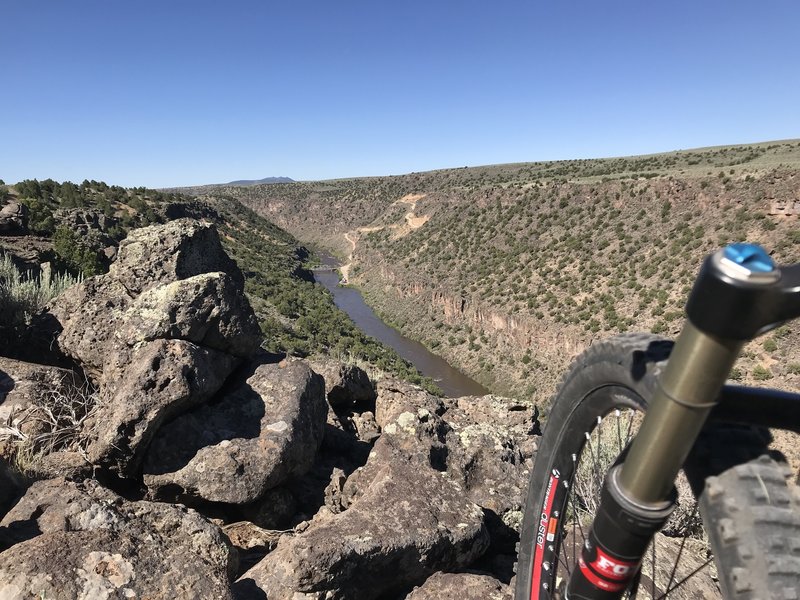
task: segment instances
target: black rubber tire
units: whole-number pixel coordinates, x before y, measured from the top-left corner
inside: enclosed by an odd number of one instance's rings
[[[785,464],[776,461],[766,454],[756,459],[729,469],[718,476],[707,478],[705,491],[700,500],[700,507],[717,563],[724,598],[734,600],[800,600],[800,500],[797,487],[787,481],[792,474]]]
[[[558,520],[558,534],[554,552],[539,538],[540,557],[536,555],[537,535],[542,536],[540,524],[552,515],[547,507],[551,502],[556,516],[564,512],[568,490],[573,474],[573,454],[581,455],[585,432],[591,431],[598,419],[618,408],[645,410],[655,388],[657,375],[665,364],[672,347],[672,342],[647,334],[624,334],[594,345],[577,358],[565,376],[552,402],[530,481],[520,540],[515,589],[516,600],[551,599],[556,579],[556,567],[545,572],[543,565],[558,565],[563,520]],[[766,451],[767,438],[757,428],[734,427],[721,433],[713,431],[716,425],[704,433],[687,465],[686,471],[695,495],[701,495],[707,474],[718,475],[717,482],[726,492],[700,503],[701,516],[709,532],[712,548],[730,531],[729,523],[734,519],[740,529],[746,526],[749,537],[769,535],[767,528],[755,520],[745,525],[738,515],[734,518],[724,511],[736,511],[725,498],[732,495],[739,499],[749,493],[743,489],[744,475],[730,475],[749,468],[748,461]],[[731,550],[721,546],[719,552],[714,551],[719,576],[726,591],[742,585],[742,568],[750,569],[749,564],[741,562],[742,545],[731,539]],[[736,599],[774,598],[799,599],[788,592],[782,595],[762,593],[771,577],[767,568],[758,573],[749,573],[748,585],[759,594],[729,596]],[[786,558],[795,561],[800,548],[800,538],[793,535],[783,541]],[[769,491],[783,498],[789,495],[784,479],[770,477]],[[781,525],[797,517],[797,504],[780,508],[781,515],[792,515],[781,519]],[[767,510],[766,522],[775,518],[774,511]],[[772,562],[797,566],[782,559]],[[535,555],[537,559],[537,576],[533,573]],[[539,584],[535,590],[531,587],[535,578]]]

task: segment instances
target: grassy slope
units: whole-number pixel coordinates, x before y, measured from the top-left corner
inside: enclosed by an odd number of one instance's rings
[[[783,201],[800,199],[800,141],[789,141],[694,150],[638,157],[530,163],[444,170],[400,176],[225,189],[302,239],[347,255],[351,247],[343,235],[348,232],[358,238],[353,274],[373,305],[395,324],[495,390],[546,399],[569,359],[596,339],[626,330],[649,330],[671,335],[680,329],[684,299],[702,257],[727,242],[748,239],[774,250],[778,262],[800,262],[800,237],[797,217],[769,214]],[[745,382],[762,381],[798,388],[800,348],[793,324],[749,345],[735,375]],[[415,214],[431,217],[420,229],[402,228],[408,205],[396,201],[410,193],[426,195],[416,203]]]

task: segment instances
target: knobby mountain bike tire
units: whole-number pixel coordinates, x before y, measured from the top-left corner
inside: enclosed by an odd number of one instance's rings
[[[796,487],[787,483],[785,466],[766,455],[767,433],[760,428],[711,426],[700,437],[679,484],[679,507],[646,553],[641,569],[625,596],[640,599],[728,598],[737,600],[800,599],[800,506]],[[515,589],[515,600],[547,600],[564,598],[564,591],[590,526],[604,476],[632,438],[656,386],[656,378],[669,356],[673,342],[648,334],[624,334],[594,345],[577,358],[563,379],[551,407],[530,480],[520,540]],[[704,536],[700,520],[708,533]]]

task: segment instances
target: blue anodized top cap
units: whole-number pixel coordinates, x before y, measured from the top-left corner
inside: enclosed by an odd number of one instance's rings
[[[733,243],[724,248],[723,253],[724,258],[736,264],[753,273],[772,273],[775,269],[775,265],[772,259],[763,247],[757,244],[745,243]]]

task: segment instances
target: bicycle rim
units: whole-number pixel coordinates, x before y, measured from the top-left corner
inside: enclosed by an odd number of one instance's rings
[[[535,534],[531,578],[531,598],[562,598],[570,574],[577,566],[577,561],[598,505],[604,477],[609,468],[616,463],[641,423],[645,402],[636,392],[622,385],[610,385],[593,390],[573,411],[553,454],[539,513],[539,523]],[[678,600],[702,597],[721,597],[713,580],[713,561],[705,541],[689,536],[701,531],[696,501],[684,484],[676,517],[684,523],[677,523],[675,514],[665,529],[674,533],[681,531],[686,534],[671,538],[660,533],[644,555],[641,570],[624,597],[648,600],[667,598]]]

